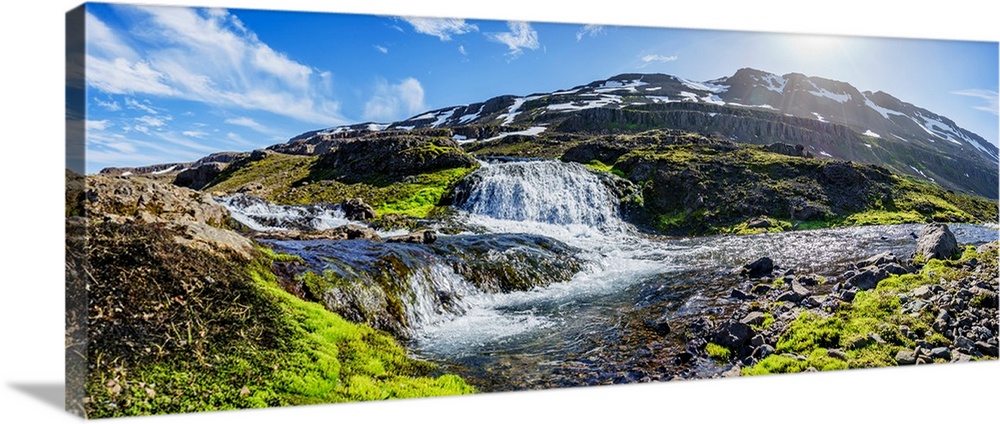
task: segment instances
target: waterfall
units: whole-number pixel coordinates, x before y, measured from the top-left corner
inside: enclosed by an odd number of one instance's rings
[[[467,197],[457,207],[472,215],[472,222],[499,231],[519,230],[551,235],[551,230],[538,232],[539,228],[555,226],[579,231],[588,229],[603,234],[616,234],[624,232],[628,226],[620,219],[618,212],[618,200],[596,175],[580,164],[549,161],[534,161],[484,165],[470,177],[473,184]]]

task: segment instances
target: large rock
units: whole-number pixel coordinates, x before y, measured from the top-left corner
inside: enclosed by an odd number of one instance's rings
[[[249,258],[255,250],[248,239],[223,228],[230,217],[228,211],[212,199],[208,194],[141,177],[116,177],[104,175],[86,176],[86,193],[79,197],[89,219],[118,223],[139,222],[168,227],[176,236],[175,242],[209,252],[230,251]]]
[[[955,255],[959,250],[955,236],[945,224],[935,223],[926,226],[922,229],[918,237],[915,256],[922,256],[925,260],[936,259],[947,259]]]
[[[358,198],[352,198],[343,201],[340,205],[347,219],[355,221],[367,221],[375,218],[376,212],[373,207],[364,203],[362,199]]]
[[[732,321],[722,325],[719,329],[713,336],[712,341],[717,344],[733,350],[738,350],[745,346],[756,333],[748,324],[736,321]]]
[[[767,257],[764,257],[745,265],[740,273],[750,278],[759,278],[770,274],[774,268],[773,260]]]

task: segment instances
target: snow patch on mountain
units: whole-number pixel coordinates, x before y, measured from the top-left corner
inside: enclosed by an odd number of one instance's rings
[[[535,136],[545,131],[546,127],[542,126],[534,126],[525,130],[512,132],[504,132],[499,134],[499,135],[482,140],[483,141],[490,141],[500,139],[507,136],[514,135],[518,135]]]
[[[862,134],[863,135],[875,138],[880,138],[882,137],[878,134],[869,129]]]
[[[865,104],[870,108],[881,114],[884,118],[889,119],[889,115],[891,114],[903,116],[907,116],[903,113],[895,110],[882,107],[876,104],[865,95]]]
[[[721,85],[710,82],[697,82],[689,80],[682,78],[677,78],[683,85],[694,90],[705,91],[717,94],[725,92],[731,87],[727,85]]]
[[[813,84],[819,91],[814,91],[810,90],[809,93],[819,97],[823,97],[831,99],[840,103],[844,103],[849,102],[851,98],[850,94],[844,93],[834,93],[826,89],[817,87]]]

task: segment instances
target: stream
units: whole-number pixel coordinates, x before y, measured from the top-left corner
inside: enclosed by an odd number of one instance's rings
[[[652,319],[664,319],[677,330],[699,317],[726,315],[734,305],[727,296],[740,280],[733,270],[766,255],[782,268],[835,278],[857,261],[888,250],[904,258],[912,254],[921,225],[872,226],[753,235],[691,238],[663,238],[642,234],[619,218],[617,200],[592,172],[579,164],[545,161],[486,164],[473,173],[469,193],[455,205],[457,221],[470,230],[456,235],[440,235],[436,243],[424,245],[364,241],[296,241],[260,240],[276,249],[304,257],[309,268],[359,282],[356,287],[337,295],[363,307],[379,308],[381,296],[369,288],[388,275],[401,286],[392,288],[404,300],[405,314],[389,328],[400,334],[414,356],[440,364],[444,371],[458,373],[482,391],[512,390],[707,377],[720,370],[711,360],[680,364],[675,359],[685,346],[679,330],[660,335],[646,324]],[[219,199],[241,223],[257,231],[284,229],[323,229],[348,222],[335,206],[287,207],[235,196]],[[954,223],[950,227],[960,244],[979,244],[998,239],[996,227]]]

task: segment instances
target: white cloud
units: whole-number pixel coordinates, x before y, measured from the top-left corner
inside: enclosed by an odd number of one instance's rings
[[[994,115],[1000,115],[1000,94],[995,91],[983,89],[968,89],[951,92],[953,94],[978,98],[985,100],[985,104],[980,106],[974,106],[974,109],[991,113]]]
[[[463,56],[467,56],[468,54],[466,49],[465,49],[464,45],[460,45],[458,48],[459,53],[463,55]]]
[[[187,131],[183,131],[181,134],[187,137],[198,138],[202,138],[208,135],[208,134],[202,131],[198,131],[191,130]]]
[[[109,98],[107,101],[104,101],[95,97],[94,100],[95,103],[106,110],[113,112],[121,110],[121,106],[115,101]]]
[[[576,34],[576,40],[581,41],[585,36],[589,36],[593,37],[604,33],[604,27],[600,25],[588,24],[582,27]]]
[[[85,120],[85,127],[88,131],[91,130],[103,130],[110,126],[109,120]]]
[[[135,118],[135,120],[146,125],[146,126],[159,128],[165,126],[167,121],[172,119],[169,117],[155,117],[147,115]]]
[[[675,55],[668,56],[656,54],[649,54],[641,57],[641,59],[644,63],[655,62],[667,62],[676,61],[679,57]]]
[[[226,119],[224,122],[228,124],[242,126],[248,128],[261,133],[271,133],[266,127],[252,119],[247,117],[240,117],[238,118],[234,118]]]
[[[508,54],[515,58],[519,56],[524,48],[535,50],[539,48],[539,44],[537,32],[526,22],[507,22],[510,32],[492,33],[486,35],[492,41],[507,45],[509,49]]]
[[[427,108],[424,104],[424,91],[419,81],[413,78],[407,78],[397,84],[390,84],[384,80],[379,80],[376,84],[375,94],[365,104],[364,113],[365,119],[376,121],[386,121],[404,118],[404,113],[408,116]]]
[[[88,16],[88,28],[92,26],[94,38],[88,38],[87,83],[92,87],[111,94],[152,95],[196,101],[229,108],[266,111],[306,122],[324,124],[340,124],[348,122],[339,113],[339,104],[330,97],[330,74],[296,62],[262,42],[236,17],[221,9],[204,10],[174,7],[120,6],[121,15],[131,18],[128,28],[119,29],[110,27],[92,15]],[[114,31],[129,31],[128,38]]]
[[[154,109],[150,106],[136,100],[132,98],[125,98],[126,107],[130,109],[136,110],[140,110],[152,114],[158,114],[158,111]]]
[[[380,45],[373,45],[373,46],[375,49],[383,54],[388,54],[388,48],[385,47]]]
[[[452,35],[459,35],[471,32],[478,31],[478,26],[466,23],[464,19],[450,18],[402,17],[402,19],[411,25],[417,33],[429,35],[438,37],[442,41],[446,41],[450,40]]]
[[[647,54],[640,57],[642,63],[637,66],[637,68],[643,68],[653,63],[665,63],[674,61],[678,60],[678,55],[673,55],[669,56],[657,54]]]

